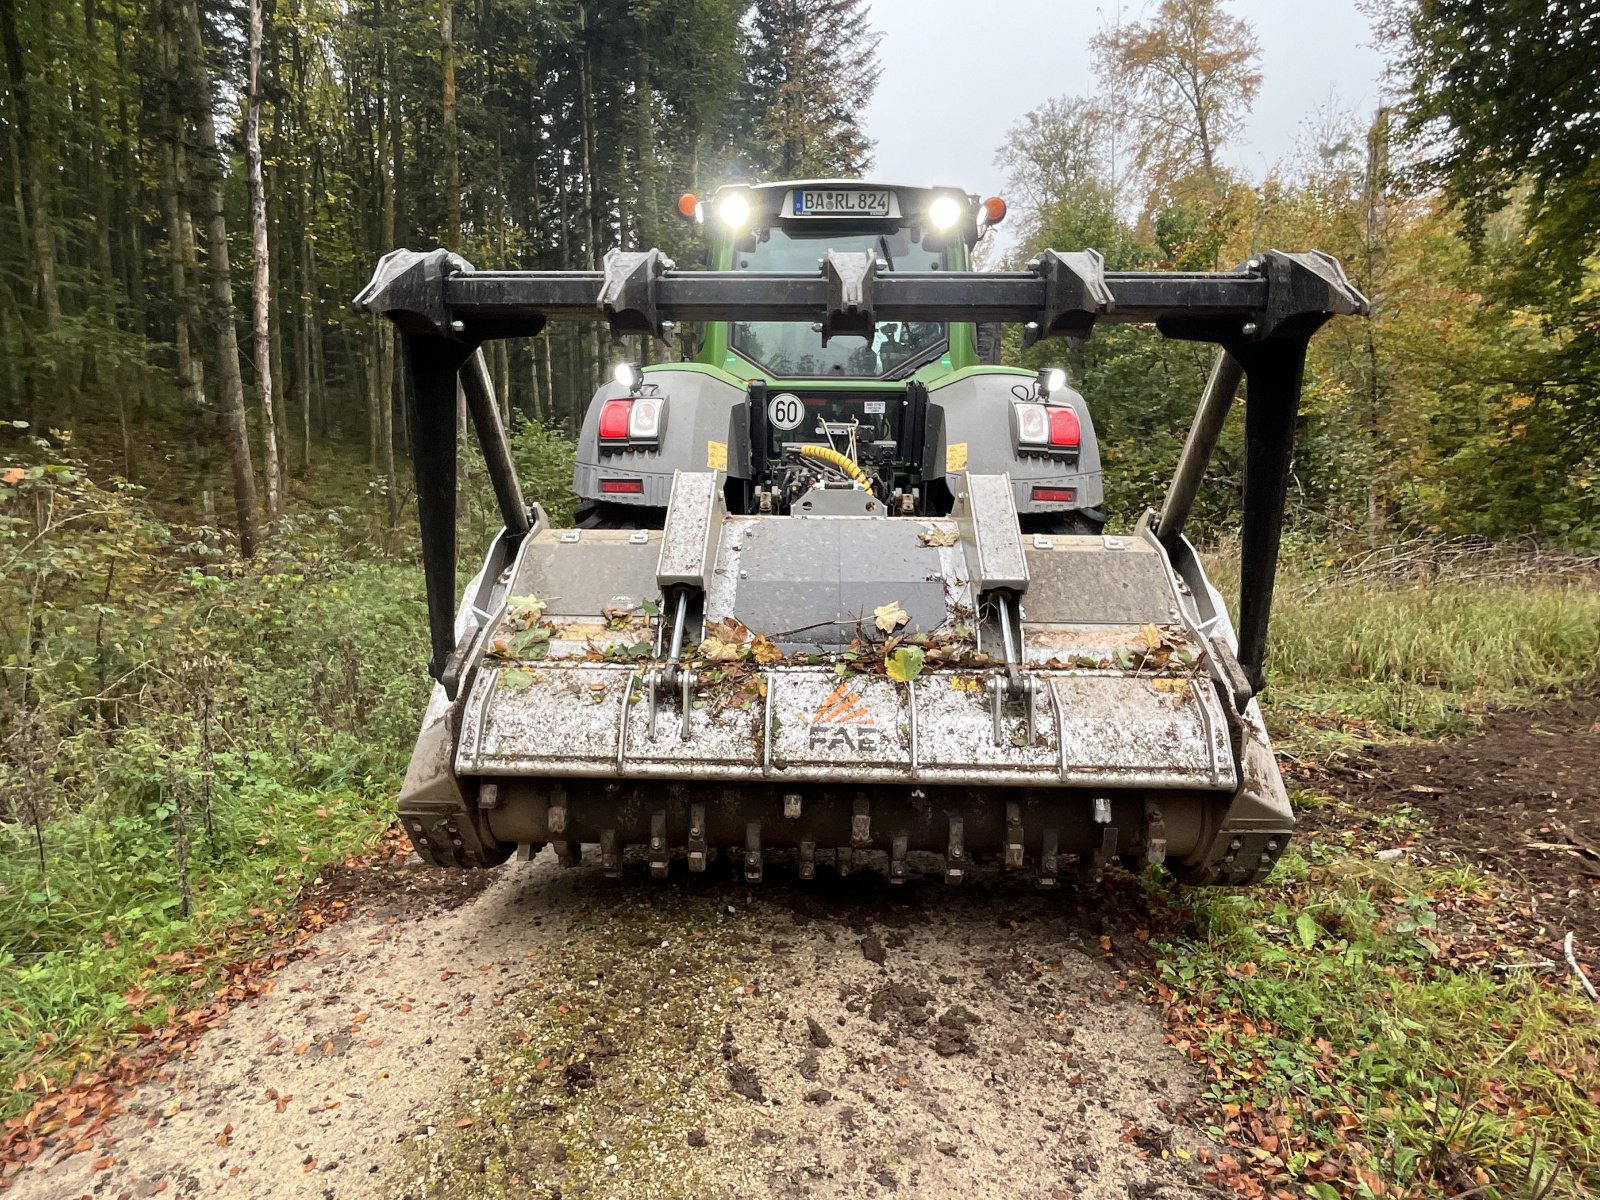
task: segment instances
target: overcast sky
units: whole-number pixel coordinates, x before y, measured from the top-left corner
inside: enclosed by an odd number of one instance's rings
[[[874,175],[888,182],[949,184],[983,195],[1003,193],[1004,177],[992,159],[1010,124],[1056,94],[1089,95],[1094,86],[1088,41],[1106,13],[1115,12],[1114,0],[871,0],[871,21],[885,35],[880,49],[884,72],[867,118],[867,131],[877,142]],[[1252,23],[1261,46],[1262,84],[1245,135],[1224,157],[1256,178],[1292,151],[1304,117],[1331,97],[1358,114],[1369,114],[1378,100],[1382,59],[1374,48],[1370,27],[1353,0],[1231,0],[1230,9]],[[1123,0],[1124,23],[1155,9],[1155,1]]]

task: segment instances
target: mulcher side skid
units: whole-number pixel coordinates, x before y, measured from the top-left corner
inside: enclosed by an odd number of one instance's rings
[[[942,854],[948,880],[959,882],[974,856],[995,858],[1048,884],[1069,873],[1094,878],[1110,858],[1167,865],[1192,883],[1248,884],[1266,877],[1295,825],[1256,704],[1306,342],[1329,316],[1366,310],[1331,258],[1271,253],[1238,272],[1213,275],[1106,275],[1094,253],[1040,256],[1029,272],[857,279],[842,291],[831,253],[816,275],[678,273],[657,253],[612,256],[605,273],[477,273],[455,255],[397,252],[385,259],[357,306],[391,316],[405,337],[433,652],[434,693],[400,801],[402,820],[422,856],[441,865],[495,865],[519,846],[599,844],[603,868],[620,871],[624,847],[639,846],[658,875],[679,855],[698,871],[720,849],[757,880],[771,851],[794,852],[802,878],[824,860],[845,871],[869,862],[901,880],[912,851]],[[535,334],[551,319],[605,318],[615,333],[658,333],[680,320],[816,320],[855,332],[878,321],[1027,321],[1038,334],[1087,333],[1100,321],[1152,321],[1170,336],[1216,342],[1221,350],[1165,503],[1125,537],[1024,533],[1009,475],[956,471],[949,512],[730,513],[726,506],[741,444],[729,436],[731,464],[684,463],[675,471],[661,529],[555,529],[519,493],[477,346],[487,337]],[[1183,534],[1186,514],[1242,378],[1249,380],[1239,633]],[[454,583],[455,396],[460,377],[507,526],[461,598]]]

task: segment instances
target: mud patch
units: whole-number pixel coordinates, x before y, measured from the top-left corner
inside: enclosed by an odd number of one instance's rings
[[[1376,746],[1327,766],[1319,783],[1358,814],[1383,814],[1405,804],[1423,814],[1432,830],[1417,841],[1416,852],[1423,861],[1462,861],[1503,879],[1532,898],[1524,917],[1530,937],[1547,950],[1570,929],[1591,952],[1600,952],[1600,686],[1592,682],[1572,696],[1538,709],[1490,713],[1477,734],[1450,742]],[[1360,815],[1356,823],[1372,827],[1373,816]],[[1314,811],[1307,822],[1314,828],[1320,819]]]

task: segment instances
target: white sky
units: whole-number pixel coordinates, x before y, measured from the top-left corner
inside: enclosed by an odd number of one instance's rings
[[[877,141],[874,176],[889,182],[947,184],[985,195],[1004,192],[1004,177],[992,160],[1010,124],[1054,95],[1091,93],[1094,85],[1089,39],[1118,0],[871,0],[871,23],[885,34],[880,50],[884,71],[866,121],[867,133]],[[1244,136],[1224,156],[1256,179],[1291,154],[1304,117],[1333,98],[1358,114],[1369,114],[1379,101],[1382,58],[1374,47],[1369,23],[1352,0],[1231,0],[1230,9],[1250,22],[1260,43],[1263,82]],[[1155,0],[1123,0],[1124,24],[1155,10]]]

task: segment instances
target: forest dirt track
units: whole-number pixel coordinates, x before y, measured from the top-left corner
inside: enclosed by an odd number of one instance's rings
[[[592,864],[562,872],[548,856],[500,869],[481,893],[444,907],[391,891],[383,877],[344,881],[358,914],[318,935],[315,953],[285,967],[271,992],[237,1010],[187,1057],[128,1098],[102,1146],[18,1176],[10,1194],[18,1200],[79,1197],[725,1196],[886,1195],[1172,1199],[1200,1194],[1197,1135],[1177,1116],[1196,1086],[1195,1068],[1164,1043],[1158,1014],[1135,1000],[1103,951],[1099,920],[1069,891],[1039,894],[1021,880],[986,875],[949,890],[931,873],[895,889],[870,873],[800,884],[780,863],[757,888],[723,876],[655,882],[636,864],[622,880],[604,880]],[[1136,950],[1131,930],[1115,932],[1117,943]]]

